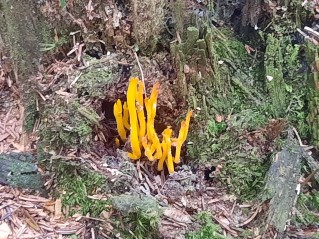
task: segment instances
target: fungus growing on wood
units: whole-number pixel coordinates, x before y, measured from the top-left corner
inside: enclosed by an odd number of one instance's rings
[[[149,98],[143,98],[144,83],[136,78],[131,78],[129,84],[127,95],[127,102],[123,102],[123,108],[120,99],[114,105],[114,113],[117,123],[118,132],[122,141],[126,142],[126,130],[129,130],[129,137],[132,153],[128,153],[129,157],[134,160],[140,159],[143,151],[145,156],[151,161],[159,160],[157,170],[163,171],[164,161],[168,169],[169,173],[174,173],[174,163],[180,163],[180,156],[181,148],[187,137],[190,120],[193,111],[188,112],[186,120],[182,121],[179,133],[178,138],[172,138],[173,131],[169,125],[162,133],[162,142],[156,132],[154,125],[155,120],[158,94],[160,85],[157,83],[153,86],[151,94]],[[176,147],[175,159],[173,156],[171,148],[172,146]],[[144,108],[146,109],[147,119],[145,119]],[[118,140],[115,144],[119,145]]]

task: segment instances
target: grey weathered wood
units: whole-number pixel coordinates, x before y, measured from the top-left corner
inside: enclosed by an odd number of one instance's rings
[[[19,187],[29,189],[41,190],[43,183],[41,175],[38,172],[36,164],[34,159],[32,155],[28,153],[10,153],[8,154],[0,154],[0,184],[13,186],[14,187]]]
[[[266,223],[276,229],[281,236],[284,233],[288,219],[289,221],[291,210],[295,204],[298,196],[296,189],[300,176],[301,163],[303,158],[304,151],[293,137],[293,131],[289,129],[288,137],[285,143],[285,147],[280,152],[275,155],[271,166],[267,174],[267,179],[263,196],[263,200],[265,201],[269,200],[269,210],[268,208]]]

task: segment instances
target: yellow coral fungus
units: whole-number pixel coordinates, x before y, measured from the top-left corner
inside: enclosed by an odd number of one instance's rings
[[[169,173],[173,173],[174,171],[173,156],[172,158],[171,147],[172,143],[171,142],[172,129],[169,128],[171,127],[166,127],[168,128],[164,130],[163,135],[164,139],[166,143],[167,153],[167,158],[165,160]]]
[[[192,116],[193,111],[189,111],[187,114],[186,119],[186,124],[185,129],[186,127],[183,139],[183,142],[185,142],[188,134],[189,125],[191,116]]]
[[[155,132],[154,126],[154,122],[156,114],[157,99],[159,92],[159,83],[157,83],[153,86],[151,94],[149,99],[147,99],[146,97],[145,102],[147,113],[147,136],[149,140],[153,140]]]
[[[130,130],[129,117],[129,113],[127,105],[127,102],[124,102],[123,105],[123,121],[124,127],[128,130]]]
[[[132,159],[140,159],[144,148],[144,154],[150,161],[159,160],[157,169],[160,171],[163,170],[164,161],[166,165],[169,173],[174,173],[174,163],[180,163],[180,154],[182,145],[185,141],[187,136],[192,111],[188,112],[186,119],[182,122],[180,130],[177,138],[172,138],[172,131],[171,127],[167,127],[162,133],[162,141],[161,143],[154,127],[155,118],[156,116],[157,100],[159,92],[159,83],[156,83],[153,87],[150,97],[143,99],[144,84],[136,78],[131,78],[130,81],[127,93],[127,102],[123,102],[123,109],[120,99],[114,105],[114,114],[116,118],[118,131],[120,136],[123,141],[126,139],[126,133],[125,129],[130,130],[130,141],[132,152],[127,155]],[[171,148],[172,146],[176,147],[175,159],[173,156]],[[147,116],[145,121],[144,108],[145,106]],[[118,139],[115,144],[119,144]]]
[[[140,80],[138,83],[137,100],[137,111],[139,123],[139,139],[141,142],[143,137],[144,137],[146,130],[146,125],[144,113],[143,100],[143,93],[144,85]]]
[[[162,156],[159,161],[158,164],[157,170],[160,171],[164,170],[163,169],[163,165],[167,156],[167,145],[165,141],[163,139],[163,142],[161,144],[162,150],[163,148]]]
[[[126,133],[123,122],[122,113],[122,104],[120,100],[119,100],[114,104],[113,111],[114,115],[116,119],[117,125],[117,129],[120,137],[124,142],[126,139]]]
[[[184,135],[186,132],[185,133],[186,128],[186,124],[184,120],[181,124],[181,128],[179,132],[179,135],[177,139],[176,145],[176,149],[174,163],[178,164],[180,161],[180,156],[181,148],[183,143]]]
[[[133,153],[128,156],[132,159],[138,159],[141,157],[141,153],[139,140],[138,135],[138,124],[136,106],[137,86],[139,80],[136,78],[132,78],[130,81],[127,93],[127,103],[129,112],[130,124],[130,136],[131,146]]]
[[[174,162],[175,163],[177,164],[180,163],[180,156],[181,148],[187,137],[189,127],[190,119],[192,115],[192,111],[190,111],[187,113],[186,120],[184,121],[182,121],[180,131],[179,130],[179,135],[176,142],[176,150]]]
[[[151,145],[147,143],[147,138],[145,135],[142,140],[142,144],[145,151],[144,153],[147,158],[151,161],[155,160],[154,159],[152,155],[151,149]]]

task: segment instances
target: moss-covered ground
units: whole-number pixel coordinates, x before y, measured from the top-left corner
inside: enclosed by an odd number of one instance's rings
[[[183,163],[195,171],[201,167],[222,165],[222,169],[218,177],[218,184],[227,189],[227,193],[235,196],[240,203],[259,201],[265,182],[265,176],[274,155],[280,150],[284,137],[283,131],[289,126],[295,127],[302,139],[311,142],[312,124],[309,120],[309,91],[307,87],[309,59],[305,54],[307,47],[304,41],[295,39],[296,29],[304,15],[299,13],[299,5],[293,1],[286,15],[275,15],[269,21],[269,28],[252,30],[246,37],[236,33],[230,25],[218,26],[204,18],[200,19],[182,15],[184,6],[183,1],[176,1],[174,10],[163,8],[163,0],[145,2],[133,1],[132,8],[120,7],[133,18],[132,36],[124,31],[120,33],[117,25],[114,38],[105,35],[100,30],[98,41],[88,40],[88,36],[101,27],[100,20],[92,23],[92,30],[82,36],[87,45],[95,44],[110,49],[120,56],[113,62],[113,58],[96,59],[87,56],[83,57],[83,68],[76,70],[60,81],[69,84],[62,97],[56,95],[47,103],[41,104],[41,123],[39,129],[40,143],[38,149],[48,153],[73,151],[77,159],[83,160],[81,153],[89,154],[101,146],[107,149],[101,152],[110,157],[118,157],[114,142],[116,131],[111,108],[116,99],[124,96],[130,68],[126,60],[132,62],[137,60],[132,52],[136,51],[149,62],[163,50],[168,57],[170,69],[165,62],[155,63],[161,67],[156,69],[142,68],[148,81],[166,76],[165,81],[175,83],[169,83],[181,108],[177,109],[177,114],[192,109],[194,113],[183,159]],[[153,194],[150,198],[132,194],[140,189],[140,185],[130,191],[122,188],[111,190],[113,198],[108,196],[110,183],[107,175],[76,165],[61,164],[53,167],[57,172],[56,197],[60,197],[64,208],[71,216],[76,213],[98,217],[105,211],[113,212],[110,219],[115,235],[125,238],[160,238],[159,231],[160,222],[163,217],[160,207]],[[183,233],[186,239],[226,238],[212,215],[200,210],[193,217],[199,227]],[[317,223],[318,197],[316,190],[302,194],[299,198],[297,206],[298,212],[294,217],[293,224],[298,225],[313,225]],[[138,164],[138,171],[125,178],[129,183],[135,173],[144,184],[146,180],[140,174],[146,170]],[[111,163],[102,161],[101,165],[109,168],[114,175],[124,173]],[[145,17],[151,17],[152,26],[166,32],[161,34],[148,29],[150,22],[145,22]],[[167,22],[163,26],[164,14],[171,14],[174,19],[172,28]],[[168,121],[179,124],[180,118],[171,119],[171,112],[164,113],[160,116],[167,117]],[[250,238],[252,233],[247,229],[237,233],[243,238]],[[41,45],[52,51],[57,50],[62,44]],[[148,176],[165,178],[165,174],[160,176],[154,171],[150,171]],[[98,200],[92,197],[96,194],[103,195],[106,200]],[[146,8],[150,8],[147,16],[138,14]],[[172,199],[168,195],[164,203],[171,203]],[[103,4],[99,3],[95,8],[100,9]],[[131,46],[124,55],[127,44]],[[77,17],[80,6],[74,13]],[[119,195],[129,191],[130,195]],[[122,71],[118,70],[120,64]]]

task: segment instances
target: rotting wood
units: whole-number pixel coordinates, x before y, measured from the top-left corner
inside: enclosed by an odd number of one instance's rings
[[[290,217],[291,210],[295,204],[298,196],[296,189],[300,175],[301,165],[304,153],[303,149],[298,144],[293,135],[293,129],[288,129],[288,136],[285,143],[285,147],[281,151],[275,155],[271,166],[267,174],[267,179],[263,196],[263,201],[269,201],[269,208],[267,214],[266,224],[275,228],[278,232],[279,238],[283,238],[286,228],[286,224]]]

